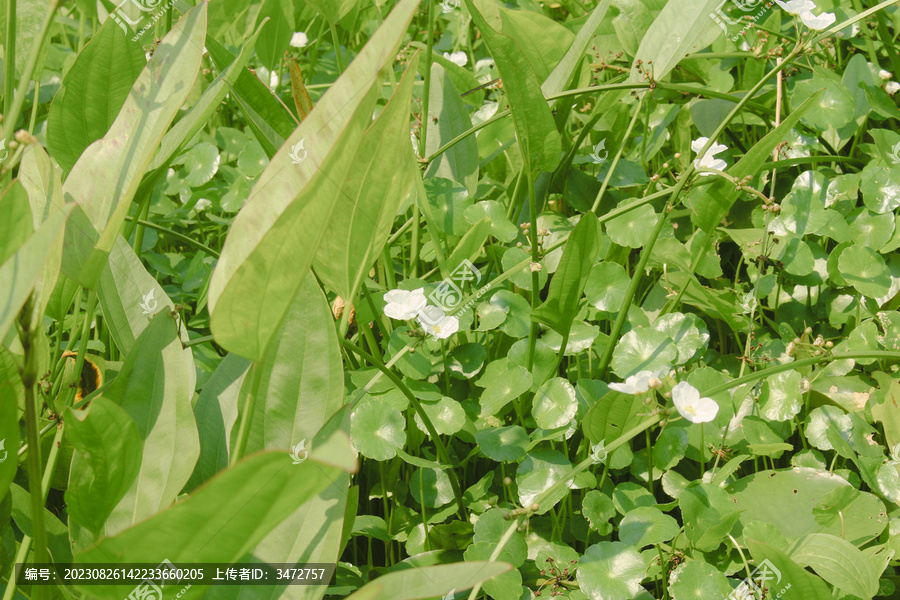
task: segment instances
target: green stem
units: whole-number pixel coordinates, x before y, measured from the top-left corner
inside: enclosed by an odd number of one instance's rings
[[[363,359],[368,361],[381,371],[407,398],[422,421],[435,445],[438,454],[442,463],[451,467],[447,470],[451,485],[458,507],[459,513],[464,522],[469,522],[456,471],[459,465],[452,461],[445,445],[418,400],[411,392],[398,376],[379,360],[347,340],[342,340],[342,345],[355,353]]]
[[[428,0],[428,17],[427,40],[425,59],[424,84],[422,99],[421,132],[420,138],[419,151],[419,156],[424,158],[427,146],[427,134],[430,122],[429,115],[429,108],[431,81],[431,68],[433,57],[435,9],[435,0]]]
[[[639,116],[643,102],[648,94],[642,94],[636,109],[629,125],[621,141],[619,149],[617,152],[591,208],[591,212],[596,212],[602,198],[612,177],[614,171],[625,149],[625,141],[629,138]]]
[[[345,65],[340,43],[335,23],[330,23],[330,29],[338,67],[339,74],[342,75],[345,70]]]
[[[16,44],[16,16],[17,0],[7,0],[6,21],[6,33],[4,53],[4,62],[6,66],[5,81],[4,115],[8,118],[11,114],[16,82],[15,76]]]
[[[136,224],[150,228],[168,235],[199,250],[206,252],[215,258],[219,258],[220,254],[219,252],[187,236],[156,224],[142,219],[138,219]],[[135,217],[126,216],[126,220],[133,221]],[[137,252],[138,246],[135,246],[135,251]]]

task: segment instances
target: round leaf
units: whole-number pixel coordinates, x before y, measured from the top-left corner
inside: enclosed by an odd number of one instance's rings
[[[444,470],[428,468],[420,468],[413,473],[410,479],[409,488],[410,494],[419,504],[432,508],[436,508],[446,505],[454,499],[449,477]]]
[[[519,465],[517,470],[516,479],[520,504],[527,507],[532,505],[537,497],[564,477],[571,468],[571,464],[565,455],[557,451],[544,448],[538,448],[529,453]],[[546,512],[567,495],[569,491],[566,486],[560,486],[552,496],[540,504],[537,514],[542,514]]]
[[[677,349],[671,338],[666,334],[647,327],[639,327],[623,335],[613,352],[612,369],[615,374],[624,380],[629,376],[644,370],[657,371],[661,369],[670,367],[677,357]]]
[[[589,547],[579,562],[578,577],[580,588],[588,597],[605,600],[631,600],[640,590],[640,581],[644,578],[645,566],[641,555],[631,547],[619,542],[600,542]]]
[[[549,380],[538,389],[535,395],[533,409],[533,415],[538,426],[544,429],[554,429],[562,427],[570,423],[575,416],[578,404],[574,387],[567,380],[557,377]]]
[[[703,600],[717,598],[726,598],[732,591],[727,579],[718,569],[702,560],[691,560],[681,564],[671,573],[669,581],[669,592],[673,600]]]
[[[609,312],[618,312],[623,303],[627,289],[630,283],[630,279],[622,266],[616,263],[608,262],[602,262],[593,266],[585,286],[585,294],[588,302],[598,310]]]
[[[638,507],[628,512],[620,523],[619,538],[623,543],[640,548],[653,544],[669,541],[677,535],[680,529],[675,519],[662,513],[657,507]]]
[[[406,442],[405,425],[405,420],[401,412],[382,400],[372,400],[361,403],[354,411],[351,417],[351,439],[355,448],[367,458],[382,461],[393,458]]]
[[[475,433],[475,439],[479,448],[485,456],[497,462],[516,461],[526,455],[526,447],[530,441],[526,430],[519,426],[515,425],[507,427],[500,427],[485,429]]]
[[[610,220],[606,226],[606,232],[615,244],[632,248],[639,248],[646,244],[659,218],[651,206],[645,205]]]
[[[857,290],[868,297],[875,298],[881,297],[889,292],[891,284],[891,273],[883,258],[870,248],[856,244],[844,250],[839,259],[838,264],[841,275]]]

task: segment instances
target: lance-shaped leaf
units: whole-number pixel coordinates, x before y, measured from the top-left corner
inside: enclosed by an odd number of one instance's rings
[[[106,398],[100,397],[92,401],[87,414],[67,409],[66,420],[66,436],[75,448],[68,487],[65,496],[68,513],[73,520],[95,533],[99,532],[115,506],[128,490],[139,472],[142,458],[142,441],[134,421],[122,408]]]
[[[411,61],[393,96],[378,118],[361,139],[356,150],[359,168],[351,169],[341,184],[341,198],[327,226],[319,249],[313,263],[316,274],[343,298],[353,299],[360,283],[381,251],[398,210],[412,189],[416,167],[409,135],[409,109],[418,60],[417,53]]]
[[[432,118],[428,119],[426,125],[428,129],[426,155],[430,156],[445,144],[464,132],[472,128],[472,123],[459,92],[446,71],[438,62],[432,64],[429,108]],[[452,180],[466,187],[470,197],[474,197],[477,186],[478,164],[478,145],[475,136],[468,136],[465,140],[455,145],[431,162],[425,174],[427,178],[438,177]]]
[[[642,59],[644,67],[650,68],[655,80],[662,80],[682,59],[688,53],[700,51],[724,34],[718,23],[724,23],[715,11],[723,6],[722,0],[669,0],[656,17],[644,36],[637,51],[636,59]],[[630,82],[639,82],[644,81],[642,74],[635,67],[630,74]]]
[[[570,47],[562,59],[556,66],[542,85],[542,93],[546,96],[557,94],[563,91],[581,62],[598,28],[605,17],[612,0],[602,0],[594,9],[579,31]],[[551,105],[555,102],[551,100]]]
[[[323,451],[317,433],[340,408],[343,401],[343,370],[334,319],[326,297],[313,276],[307,276],[281,328],[263,358],[253,366],[245,384],[245,393],[252,394],[252,421],[246,452],[251,453],[259,450],[290,449],[303,442],[312,459]],[[338,559],[343,518],[349,485],[349,473],[338,473],[327,489],[298,508],[239,562],[263,561],[270,564],[333,563]],[[284,587],[272,586],[260,590],[259,586],[229,586],[220,598],[253,598],[257,600],[282,597]],[[317,600],[326,592],[324,586],[300,586],[292,597]],[[345,418],[344,434],[332,439],[345,439],[349,434],[349,418]],[[343,428],[339,417],[330,423],[332,431]]]
[[[541,92],[541,83],[535,71],[516,41],[494,29],[476,8],[472,0],[466,0],[469,11],[490,50],[503,82],[503,87],[508,97],[516,132],[523,156],[527,158],[534,173],[553,170],[560,161],[562,151],[560,138],[550,109]]]
[[[66,76],[50,107],[47,125],[47,143],[54,157],[66,172],[70,170],[87,147],[106,134],[126,100],[137,78],[147,62],[140,44],[131,41],[128,34],[112,19],[108,18],[79,54]]]
[[[191,406],[187,364],[176,332],[174,318],[164,312],[157,314],[133,345],[116,380],[104,391],[103,396],[120,405],[135,422],[143,444],[143,455],[138,477],[112,512],[104,527],[105,535],[113,535],[132,525],[145,519],[171,504],[179,494],[192,473],[199,451],[198,433]]]
[[[233,223],[210,284],[209,299],[212,332],[223,347],[252,359],[259,359],[278,329],[309,269],[334,213],[352,208],[341,186],[356,169],[393,170],[398,165],[380,160],[379,154],[361,158],[356,151],[367,127],[386,72],[419,0],[401,0],[339,80],[332,86],[271,161],[252,191],[248,201]]]
[[[546,301],[531,312],[533,320],[547,325],[563,336],[567,335],[577,312],[587,280],[601,247],[600,222],[593,213],[589,212],[582,217],[569,236],[557,270],[551,279],[549,291]]]
[[[206,32],[206,3],[202,3],[187,13],[163,39],[137,79],[117,118],[104,137],[90,145],[83,153],[66,180],[63,190],[67,201],[75,200],[80,206],[73,213],[66,227],[66,250],[63,257],[63,272],[86,287],[94,287],[115,239],[118,235],[142,176],[159,146],[162,137],[192,89],[199,71]]]
[[[75,556],[79,563],[115,562],[119,563],[142,562],[158,564],[162,555],[176,565],[183,563],[233,563],[276,527],[300,505],[324,491],[341,472],[339,468],[311,458],[300,464],[293,464],[287,452],[263,452],[247,458],[220,474],[185,500],[114,536],[102,539],[98,544]],[[85,585],[79,587],[96,598],[121,600],[135,587],[132,583],[125,585]],[[209,586],[192,586],[181,599],[202,598]],[[349,450],[349,438],[343,443]]]
[[[4,225],[18,224],[15,236],[7,235],[0,237],[0,253],[5,259],[0,266],[0,339],[3,339],[40,278],[45,271],[45,266],[58,248],[56,241],[62,236],[67,218],[74,206],[69,206],[62,210],[52,210],[47,219],[39,229],[32,234],[32,217],[26,193],[19,182],[15,181],[5,194],[0,203],[3,207],[3,215]],[[45,290],[46,295],[51,290]]]

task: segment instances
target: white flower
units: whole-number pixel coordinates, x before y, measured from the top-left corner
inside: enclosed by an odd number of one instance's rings
[[[800,12],[801,21],[809,28],[815,30],[822,30],[831,25],[836,21],[836,17],[834,13],[830,13],[824,12],[817,16],[810,11]]]
[[[776,0],[777,4],[784,10],[793,15],[798,15],[816,8],[815,2],[808,0],[788,0],[787,2],[783,2],[780,0]]]
[[[893,81],[889,81],[885,86],[885,90],[889,95],[893,95],[898,91],[900,91],[900,83]]]
[[[624,383],[612,383],[608,385],[609,388],[622,393],[631,394],[638,394],[646,392],[649,390],[654,379],[658,379],[667,373],[667,368],[656,372],[648,370],[641,371],[634,375],[628,377]]]
[[[408,291],[400,289],[391,290],[384,295],[384,298],[387,303],[384,309],[385,315],[393,319],[402,320],[408,320],[416,317],[419,313],[427,304],[427,300],[424,294],[424,288],[419,288],[412,291]]]
[[[280,82],[280,78],[277,72],[274,71],[269,74],[269,87],[276,88]]]
[[[290,42],[290,46],[294,47],[299,48],[305,47],[308,43],[308,35],[304,32],[295,32],[292,37]]]
[[[680,415],[692,423],[703,423],[712,421],[716,416],[719,409],[718,404],[710,398],[705,397],[701,398],[699,391],[686,381],[677,384],[672,391],[673,402]]]
[[[467,64],[468,60],[467,54],[463,51],[451,53],[445,52],[443,53],[443,57],[453,63],[461,67],[463,67]]]
[[[882,68],[879,72],[879,77],[883,80],[890,80],[892,76],[893,75],[889,72],[883,69]]]
[[[714,143],[710,149],[703,155],[694,160],[693,164],[696,169],[704,168],[708,169],[723,170],[727,168],[727,164],[724,160],[714,158],[715,155],[729,149],[724,145]],[[708,141],[708,137],[701,137],[691,143],[691,148],[695,153],[700,151]],[[711,175],[711,173],[705,172],[700,175]]]
[[[434,337],[440,339],[445,339],[459,330],[459,322],[457,318],[452,316],[446,316],[443,310],[438,307],[432,306],[426,306],[419,311],[418,320],[421,325]]]

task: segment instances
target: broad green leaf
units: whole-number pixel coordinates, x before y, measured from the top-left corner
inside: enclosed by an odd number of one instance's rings
[[[878,581],[880,573],[875,571],[874,565],[858,548],[846,540],[836,536],[822,533],[812,533],[798,540],[786,554],[802,567],[810,566],[824,580],[847,593],[863,598],[872,598],[878,590]]]
[[[842,409],[835,406],[827,405],[818,407],[810,411],[804,426],[804,433],[810,445],[821,450],[833,450],[834,448],[828,438],[827,432],[830,428],[848,440],[852,429],[852,423],[850,417]]]
[[[879,214],[891,212],[900,206],[900,178],[895,170],[882,166],[874,166],[870,164],[865,167],[861,175],[860,190],[863,195],[863,199],[867,207],[872,211]]]
[[[686,534],[698,549],[708,552],[716,550],[735,526],[740,516],[739,506],[729,506],[729,497],[720,487],[695,480],[689,483],[680,494],[678,500],[685,526]]]
[[[350,12],[357,4],[358,0],[307,0],[307,3],[324,15],[327,21],[331,24],[335,24]]]
[[[346,598],[346,600],[416,600],[441,596],[452,590],[466,590],[478,584],[511,570],[513,566],[503,562],[484,562],[449,563],[448,564],[413,568],[412,566],[376,578]]]
[[[526,455],[529,438],[527,432],[521,427],[516,425],[505,427],[495,427],[482,430],[475,433],[475,439],[481,452],[490,459],[500,462],[516,461]]]
[[[677,535],[680,529],[675,519],[654,507],[637,507],[628,512],[624,517],[619,526],[619,539],[624,543],[639,548],[643,548],[648,545],[667,542]]]
[[[365,457],[380,461],[388,460],[394,457],[399,449],[403,447],[406,441],[405,420],[400,412],[382,400],[374,399],[360,403],[353,412],[351,420],[351,437],[354,447]]]
[[[582,505],[582,512],[584,516],[589,522],[591,527],[601,532],[602,536],[612,531],[612,525],[607,522],[616,515],[616,511],[612,501],[608,496],[598,490],[590,490],[585,496]]]
[[[262,358],[252,366],[242,393],[252,393],[251,408],[253,412],[246,453],[264,449],[289,449],[302,442],[312,457],[319,451],[315,435],[340,408],[343,402],[343,371],[333,316],[325,296],[313,276],[306,278],[278,333]],[[341,529],[350,475],[339,473],[327,489],[298,508],[270,533],[241,561],[289,564],[304,563],[333,563],[338,560]],[[276,598],[284,594],[284,588],[274,586],[261,593],[256,585],[228,588],[228,598]],[[303,598],[318,600],[326,591],[320,586],[302,586]],[[349,423],[345,423],[344,434],[349,433]]]
[[[263,452],[244,459],[220,474],[185,500],[113,536],[102,539],[98,544],[76,555],[78,563],[115,562],[157,562],[162,555],[175,564],[197,562],[234,563],[305,502],[327,489],[342,470],[313,457],[296,465],[286,452]],[[121,599],[128,595],[135,585],[86,585],[80,588],[98,598]],[[208,586],[193,586],[181,598],[202,598]]]
[[[570,30],[557,21],[538,12],[527,10],[511,10],[500,7],[499,14],[502,25],[502,34],[512,39],[524,53],[528,63],[533,67],[539,81],[545,81],[567,52],[575,37]]]
[[[174,501],[190,477],[200,450],[196,424],[191,407],[188,370],[182,347],[178,340],[173,318],[167,314],[157,314],[135,342],[128,354],[116,380],[104,391],[103,396],[121,406],[135,422],[143,445],[143,453],[139,475],[107,520],[104,529],[105,535],[113,535],[149,517]]]
[[[677,359],[678,353],[676,345],[672,338],[665,333],[649,327],[637,327],[621,337],[615,348],[611,363],[613,372],[624,380],[629,376],[644,370],[656,371],[671,367]]]
[[[613,262],[600,262],[592,267],[585,286],[585,294],[588,302],[600,311],[611,312],[618,312],[623,302],[630,283],[630,279],[622,266]]]
[[[792,370],[778,373],[766,379],[760,398],[760,411],[765,418],[772,421],[788,421],[798,414],[802,408],[801,384],[801,374]]]
[[[486,594],[494,600],[519,600],[522,596],[522,573],[517,569],[499,575],[499,576],[484,582],[483,587]],[[486,542],[478,542],[469,545],[464,552],[464,557],[467,562],[489,561],[497,544]],[[499,558],[503,558],[506,553],[501,551]],[[500,564],[508,564],[504,562]]]
[[[504,206],[496,201],[488,200],[478,202],[473,205],[466,208],[464,215],[466,220],[470,225],[474,225],[478,223],[485,217],[490,218],[491,230],[491,234],[499,240],[505,242],[513,241],[518,236],[518,229],[512,223],[506,215],[506,210]]]
[[[4,339],[20,310],[25,303],[39,279],[45,271],[45,266],[58,248],[57,241],[63,234],[67,219],[73,208],[70,204],[63,211],[51,210],[46,220],[40,228],[32,234],[17,248],[9,252],[3,251],[9,256],[0,265],[0,316],[0,339]],[[11,194],[20,194],[24,202],[15,202],[15,211],[21,213],[21,218],[16,217],[16,212],[7,213],[4,217],[16,222],[24,224],[29,230],[32,226],[32,219],[27,199],[20,183],[16,182],[7,191],[2,201],[6,207],[6,197]],[[9,239],[0,239],[0,244],[5,244]],[[42,292],[49,295],[50,289]]]
[[[65,274],[86,287],[95,287],[112,246],[119,233],[141,179],[167,129],[190,92],[199,71],[206,32],[206,2],[190,11],[177,22],[161,42],[137,79],[116,119],[105,136],[92,144],[84,151],[67,178],[63,188],[66,199],[76,201],[79,206],[68,222],[62,268]]]
[[[600,542],[589,547],[579,561],[578,570],[578,580],[580,588],[589,598],[601,598],[605,600],[628,600],[635,597],[640,589],[640,581],[644,578],[645,566],[640,554],[632,546],[619,542]]]
[[[671,573],[669,581],[669,593],[673,600],[697,600],[709,598],[727,598],[732,590],[725,576],[714,566],[702,560],[691,560],[681,564]]]
[[[517,485],[519,501],[522,506],[531,507],[535,500],[565,476],[572,466],[569,460],[561,452],[547,448],[536,448],[529,453],[518,466],[515,480]],[[551,497],[545,499],[540,505],[536,513],[543,514],[549,510],[569,493],[569,489],[565,486],[561,486]]]
[[[719,25],[708,15],[721,6],[720,0],[670,0],[656,17],[642,39],[634,58],[643,60],[643,65],[652,71],[654,80],[661,81],[681,61],[686,54],[702,50],[722,35]],[[643,81],[643,75],[633,67],[629,81],[638,82]]]
[[[593,265],[601,248],[601,235],[599,221],[592,212],[584,214],[569,236],[561,260],[551,280],[548,295],[544,303],[532,310],[531,319],[540,323],[544,323],[563,336],[567,336],[579,307],[587,280]]]
[[[449,477],[444,470],[433,468],[419,468],[413,472],[409,482],[409,493],[416,503],[431,509],[442,507],[453,501],[454,497]]]
[[[343,298],[354,298],[360,284],[381,252],[388,237],[396,214],[413,187],[416,166],[413,157],[408,125],[411,96],[418,58],[417,54],[411,61],[392,98],[376,120],[357,143],[358,168],[349,170],[340,184],[341,189],[313,263],[317,276]]]
[[[496,414],[508,403],[517,398],[531,388],[532,376],[526,368],[512,364],[506,357],[489,363],[483,375],[475,382],[476,386],[485,388],[481,395],[480,402],[483,413]]]
[[[645,205],[610,220],[606,225],[606,233],[614,243],[632,248],[639,248],[648,242],[654,228],[660,217],[651,206]]]
[[[18,468],[18,463],[16,459],[20,443],[19,413],[17,403],[17,393],[11,381],[0,381],[0,440],[4,440],[0,444],[0,456],[3,460],[0,464],[0,501],[4,500]]]
[[[472,123],[459,92],[453,84],[447,72],[439,63],[435,62],[432,66],[431,85],[429,100],[429,111],[431,115],[426,124],[428,131],[425,156],[429,156],[457,136],[471,129]],[[471,197],[475,197],[478,180],[478,148],[475,136],[470,136],[446,151],[429,164],[424,177],[440,177],[452,180],[464,186]]]
[[[134,421],[121,407],[102,396],[92,401],[86,414],[68,408],[66,412],[66,438],[75,447],[68,487],[65,495],[67,510],[71,518],[95,534],[99,532],[115,507],[131,486],[139,471],[142,461],[142,441]]]
[[[872,374],[879,384],[884,400],[871,404],[872,416],[883,425],[888,447],[892,448],[900,444],[900,384],[883,372],[877,372]]]
[[[44,524],[47,535],[47,544],[53,562],[72,562],[72,553],[69,543],[69,537],[66,525],[61,522],[56,514],[45,508],[43,516]],[[24,534],[29,537],[33,536],[31,501],[30,493],[16,484],[12,484],[9,488],[10,496],[12,503],[11,513],[13,521]]]
[[[535,394],[532,414],[538,426],[544,429],[556,429],[570,424],[575,416],[578,406],[574,387],[566,379],[555,377],[542,384]]]
[[[370,122],[375,101],[381,90],[380,84],[417,4],[418,0],[402,0],[339,79],[326,93],[278,152],[258,180],[247,203],[232,224],[209,288],[211,328],[219,345],[252,359],[261,357],[285,316],[317,252],[333,214],[344,206],[343,191],[336,182],[344,181],[353,170],[393,170],[397,165],[381,161],[379,155],[357,155],[358,145]],[[301,228],[308,235],[295,235]]]
[[[653,323],[654,329],[669,336],[674,344],[677,354],[675,364],[684,364],[697,354],[697,352],[706,347],[709,337],[704,322],[694,314],[687,314],[676,312],[662,316]]]
[[[510,525],[510,521],[504,518],[504,512],[496,507],[483,513],[475,523],[473,539],[473,543],[486,542],[497,545],[504,536]],[[501,555],[498,560],[509,562],[515,567],[520,567],[527,559],[528,551],[525,536],[516,532],[508,539]]]
[[[712,185],[698,188],[688,196],[686,203],[692,210],[692,222],[701,229],[707,232],[713,231],[727,214],[742,192],[734,189],[734,184],[723,178],[717,178]],[[800,119],[814,104],[822,93],[817,92],[800,105],[773,130],[758,142],[733,166],[726,171],[730,176],[739,179],[749,176],[753,176],[769,161],[776,146],[784,141]]]
[[[124,32],[113,19],[107,19],[82,50],[66,75],[50,107],[47,123],[47,143],[55,159],[66,172],[72,169],[86,148],[106,134],[126,100],[137,78],[147,63],[141,45],[130,40],[130,35]]]
[[[891,284],[891,273],[883,258],[871,248],[859,244],[855,244],[842,251],[838,263],[841,275],[859,292],[871,298],[876,298],[884,296],[889,292]]]
[[[279,69],[285,52],[288,47],[295,29],[294,16],[294,3],[289,0],[263,0],[257,16],[256,27],[261,27],[265,18],[269,21],[262,27],[257,50],[257,55],[264,66],[271,72]]]
[[[582,424],[586,437],[594,443],[603,441],[607,444],[612,442],[638,421],[637,413],[642,411],[644,406],[638,396],[610,391],[597,400],[585,417]]]
[[[278,150],[290,136],[297,124],[291,114],[256,75],[241,68],[234,71],[238,76],[236,80],[228,82],[228,89],[241,108],[248,125],[269,158],[273,157]],[[206,41],[210,56],[218,69],[225,70],[228,65],[234,63],[235,57],[223,46],[209,35]]]
[[[204,386],[193,408],[198,428],[200,447],[200,454],[191,477],[185,487],[189,492],[209,480],[217,473],[229,465],[230,439],[231,433],[238,417],[238,412],[246,393],[240,393],[251,362],[235,354],[227,354]]]
[[[465,0],[471,17],[484,39],[494,58],[507,94],[520,147],[533,172],[553,170],[559,162],[562,149],[559,135],[549,107],[540,90],[540,82],[532,66],[517,42],[490,26],[471,0]]]
[[[757,564],[757,569],[767,568],[768,576],[767,587],[783,600],[830,600],[834,597],[824,581],[804,569],[795,562],[784,552],[766,543],[750,539],[746,541],[750,551]],[[764,560],[768,560],[768,565],[761,564]]]

